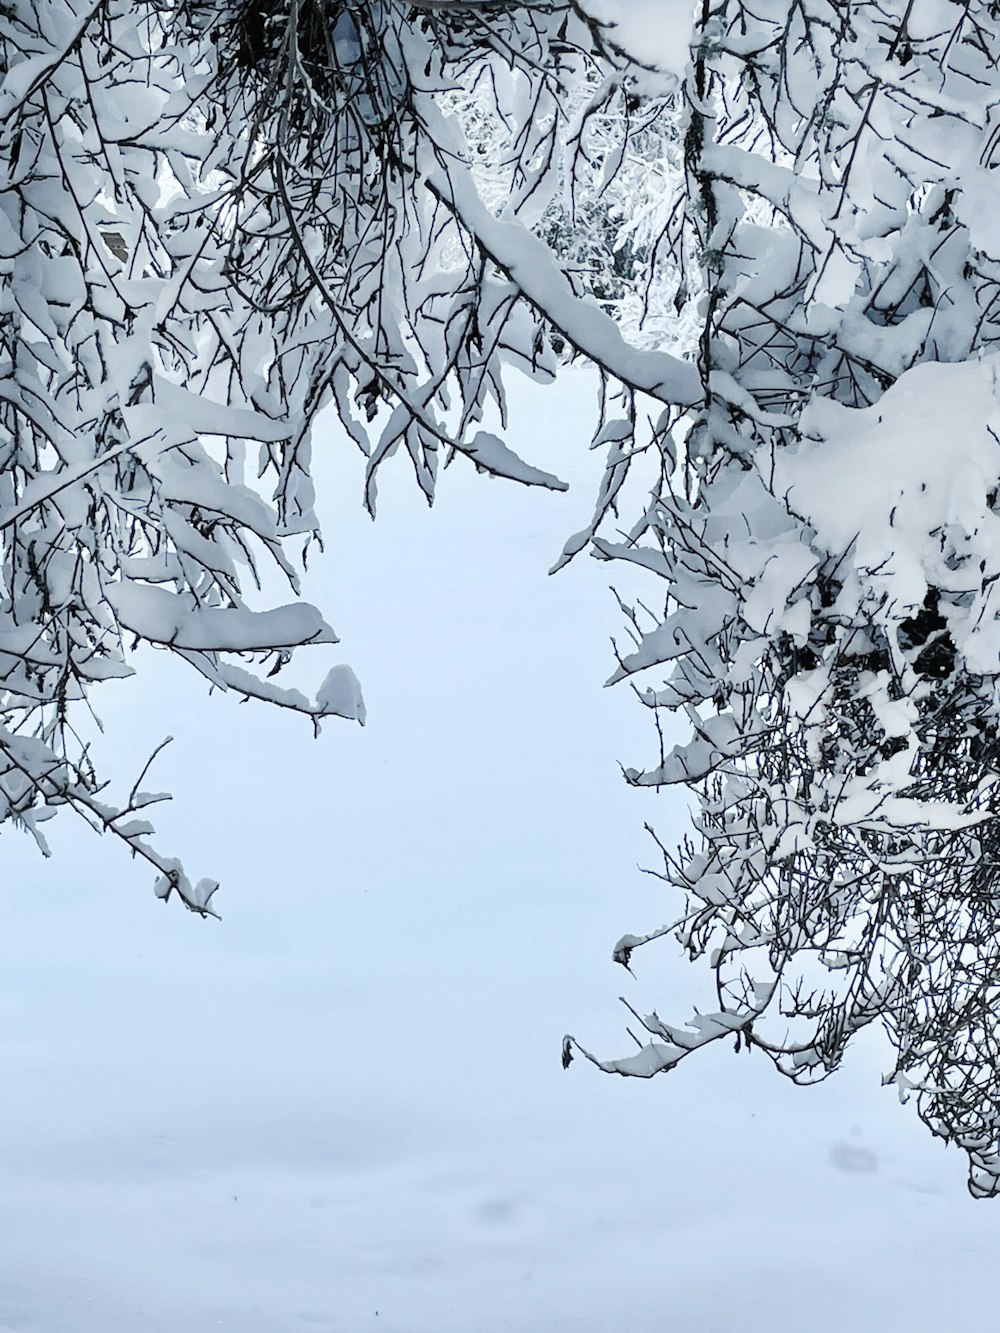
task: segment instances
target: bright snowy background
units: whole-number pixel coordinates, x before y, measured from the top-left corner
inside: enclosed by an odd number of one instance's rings
[[[633,868],[652,859],[641,821],[655,817],[665,837],[679,832],[683,815],[663,797],[627,790],[616,766],[652,756],[649,722],[626,691],[601,691],[612,662],[607,637],[619,627],[606,568],[586,560],[550,581],[544,569],[587,515],[596,462],[582,454],[591,400],[588,380],[571,374],[558,391],[522,391],[518,426],[575,485],[568,496],[532,493],[452,469],[430,514],[400,460],[375,527],[359,511],[359,465],[333,439],[324,478],[328,552],[312,583],[367,691],[369,726],[330,723],[318,742],[296,718],[215,697],[178,671],[104,690],[133,749],[116,757],[120,774],[132,774],[163,734],[177,737],[146,785],[178,792],[159,820],[193,873],[219,876],[222,923],[204,922],[154,899],[148,874],[66,818],[50,825],[57,858],[45,864],[15,832],[4,832],[0,933],[0,1325],[1,1333],[366,1333],[855,1333],[992,1326],[1000,1204],[973,1204],[964,1194],[964,1160],[937,1147],[879,1082],[880,1051],[870,1042],[836,1080],[809,1093],[789,1087],[755,1058],[715,1049],[651,1084],[607,1079],[579,1062],[562,1072],[558,1044],[566,1028],[603,1054],[628,1051],[618,990],[681,1021],[698,977],[667,948],[643,953],[638,984],[609,962],[613,941],[670,915],[654,881]]]

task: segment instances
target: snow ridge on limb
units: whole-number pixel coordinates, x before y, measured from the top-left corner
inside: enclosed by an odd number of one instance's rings
[[[626,607],[632,641],[612,679],[633,681],[658,722],[659,754],[646,770],[625,771],[634,785],[686,784],[698,799],[692,835],[677,850],[661,844],[663,883],[685,903],[675,922],[618,946],[615,960],[635,967],[637,951],[670,934],[714,971],[718,1004],[706,1041],[729,1024],[795,1082],[809,1083],[835,1072],[854,1033],[873,1024],[885,1030],[894,1054],[887,1076],[935,1134],[967,1152],[974,1196],[1000,1193],[1000,742],[1000,620],[997,609],[1000,461],[997,379],[1000,234],[986,200],[1000,139],[1000,23],[990,5],[820,3],[800,9],[717,0],[703,9],[686,83],[685,179],[676,198],[703,272],[698,362],[705,398],[677,435],[680,462],[624,542],[597,536],[597,555],[638,563],[666,580],[662,615]],[[653,1016],[638,1019],[650,1044],[638,1057],[595,1062],[608,1071],[649,1077],[703,1045],[700,1018],[694,1040]]]
[[[615,320],[597,305],[588,303],[577,295],[546,244],[518,222],[494,216],[486,209],[470,177],[438,171],[428,176],[426,183],[432,194],[450,207],[482,253],[515,283],[522,295],[573,348],[626,387],[670,406],[688,407],[700,401],[703,393],[697,367],[667,352],[649,351],[627,344]]]

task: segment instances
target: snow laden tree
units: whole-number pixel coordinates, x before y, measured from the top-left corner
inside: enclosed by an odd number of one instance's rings
[[[625,402],[641,391],[670,404],[697,396],[698,372],[675,357],[626,345],[608,313],[584,299],[586,282],[531,232],[567,172],[567,154],[585,160],[591,116],[625,105],[631,79],[606,30],[577,3],[449,4],[433,0],[266,0],[262,3],[12,0],[0,7],[0,731],[0,819],[24,826],[45,850],[42,821],[67,806],[156,868],[156,893],[208,913],[216,883],[192,880],[155,842],[144,773],[126,798],[114,800],[95,769],[82,721],[99,683],[132,674],[142,646],[163,649],[201,673],[213,688],[301,713],[317,727],[331,715],[365,721],[360,686],[348,667],[334,663],[312,698],[280,678],[297,652],[337,642],[320,611],[297,600],[297,549],[318,539],[310,471],[311,429],[327,403],[368,458],[366,500],[374,511],[378,470],[391,455],[404,454],[429,501],[442,465],[455,461],[532,486],[561,487],[561,481],[518,457],[483,418],[505,419],[504,369],[551,380],[560,350],[593,358]],[[467,136],[473,102],[501,128],[487,183],[503,195],[502,217],[480,195]],[[599,518],[626,468],[625,431],[614,423],[605,436],[614,455]],[[286,605],[272,603],[275,573],[293,593]]]
[[[674,468],[627,540],[595,539],[601,557],[635,562],[666,581],[663,615],[629,610],[634,642],[617,669],[657,716],[662,746],[652,767],[626,775],[638,787],[680,783],[698,795],[693,833],[678,850],[664,842],[661,877],[684,905],[675,921],[617,944],[616,960],[630,967],[639,948],[671,935],[714,971],[718,1006],[679,1027],[648,1013],[635,1054],[597,1063],[615,1073],[649,1078],[718,1039],[763,1055],[799,1084],[834,1072],[854,1034],[874,1023],[887,1032],[895,1057],[887,1076],[935,1134],[969,1154],[971,1193],[990,1197],[1000,1190],[1000,364],[1000,6],[927,0],[793,5],[706,0],[698,17],[683,95],[684,175],[675,197],[679,231],[698,238],[701,400],[660,442]]]
[[[182,658],[214,687],[306,716],[365,719],[360,686],[347,666],[332,664],[312,697],[281,680],[295,654],[337,641],[320,612],[296,599],[298,561],[318,538],[311,473],[312,425],[328,404],[367,459],[366,503],[374,511],[379,468],[397,455],[430,501],[448,463],[540,487],[563,485],[504,441],[506,372],[550,380],[569,356],[593,363],[601,388],[594,440],[608,456],[592,523],[568,541],[559,564],[586,550],[664,579],[663,613],[625,606],[635,643],[618,664],[656,718],[661,752],[634,785],[682,784],[697,796],[694,834],[679,850],[663,842],[663,881],[684,906],[666,927],[621,939],[615,957],[630,967],[639,948],[671,934],[714,971],[718,1005],[681,1028],[648,1014],[639,1053],[598,1065],[647,1078],[720,1038],[762,1053],[799,1083],[827,1076],[859,1029],[881,1024],[897,1053],[889,1077],[935,1133],[969,1153],[974,1194],[1000,1191],[1000,909],[997,896],[1000,414],[996,393],[1000,239],[994,204],[1000,139],[999,12],[987,4],[927,0],[787,5],[705,0],[696,13],[655,0],[270,0],[240,3],[7,0],[0,10],[0,533],[0,818],[22,824],[44,845],[42,821],[67,805],[155,867],[157,893],[210,912],[214,881],[195,882],[155,844],[144,777],[114,801],[93,765],[81,720],[100,682],[133,673],[144,644]],[[611,530],[633,469],[651,495],[623,534]],[[273,605],[275,572],[293,596]]]

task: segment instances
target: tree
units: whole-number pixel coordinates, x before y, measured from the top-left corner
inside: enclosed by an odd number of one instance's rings
[[[638,947],[672,934],[714,970],[719,1007],[682,1029],[649,1014],[639,1054],[595,1063],[612,1072],[649,1077],[720,1037],[761,1052],[800,1083],[832,1073],[854,1032],[880,1022],[896,1049],[892,1080],[935,1133],[969,1153],[974,1194],[1000,1190],[996,872],[998,647],[994,640],[998,455],[994,354],[999,246],[989,204],[997,140],[997,13],[991,5],[933,0],[745,6],[737,0],[704,0],[691,33],[681,9],[665,54],[644,0],[286,0],[230,5],[183,0],[164,6],[18,0],[2,10],[2,385],[0,814],[30,828],[67,804],[157,867],[157,892],[208,913],[215,887],[155,848],[140,780],[127,800],[110,803],[72,721],[99,681],[131,672],[136,644],[164,647],[221,688],[308,716],[365,719],[359,684],[346,666],[334,666],[312,700],[275,680],[297,650],[336,642],[319,611],[300,603],[258,608],[266,562],[297,588],[290,541],[317,542],[310,469],[310,428],[328,403],[367,459],[366,503],[374,512],[378,469],[401,452],[430,502],[443,463],[550,488],[563,483],[515,454],[486,418],[505,419],[504,375],[511,367],[544,381],[571,355],[592,361],[602,382],[595,441],[608,455],[592,524],[568,541],[559,565],[584,550],[666,579],[662,613],[624,607],[635,642],[612,679],[632,680],[657,721],[661,753],[634,785],[684,784],[697,796],[694,836],[677,852],[662,842],[664,881],[686,904],[666,927],[620,940],[614,956],[628,967]],[[624,534],[610,531],[633,471],[651,496]],[[681,79],[657,72],[691,36]],[[689,734],[668,745],[676,716]]]
[[[968,1153],[972,1194],[994,1196],[1000,1188],[1000,898],[996,851],[1000,799],[997,497],[1000,461],[996,395],[1000,238],[986,201],[996,188],[998,7],[925,2],[745,6],[737,0],[710,0],[702,6],[684,91],[685,170],[676,205],[701,246],[703,326],[697,356],[704,394],[676,445],[680,462],[624,543],[595,539],[602,557],[635,561],[668,581],[663,615],[629,614],[636,640],[613,678],[668,667],[666,681],[641,690],[645,705],[686,720],[688,738],[662,747],[654,767],[625,775],[638,786],[684,783],[699,796],[693,835],[678,852],[664,845],[662,879],[685,898],[684,914],[659,930],[621,939],[614,956],[627,967],[636,949],[669,934],[714,970],[719,1009],[679,1028],[648,1014],[638,1054],[599,1063],[605,1070],[648,1078],[719,1038],[762,1053],[800,1084],[827,1077],[858,1030],[881,1023],[896,1053],[887,1076],[935,1134]]]
[[[691,366],[628,348],[608,314],[584,305],[551,254],[519,221],[548,196],[567,119],[567,76],[596,78],[603,47],[598,26],[576,4],[454,5],[396,0],[291,0],[231,5],[18,0],[0,12],[3,200],[0,438],[3,442],[0,760],[0,817],[22,823],[46,849],[40,823],[67,805],[157,868],[157,893],[208,912],[215,881],[190,882],[179,861],[156,850],[145,809],[161,797],[135,787],[126,801],[109,802],[74,720],[99,682],[132,673],[135,647],[150,643],[186,660],[215,687],[303,713],[317,725],[331,715],[365,720],[359,685],[348,667],[334,666],[313,699],[274,680],[298,649],[337,641],[318,610],[301,603],[255,609],[267,564],[298,590],[289,539],[318,540],[310,472],[310,429],[319,410],[332,401],[348,434],[368,456],[366,502],[374,513],[378,467],[402,449],[429,501],[441,466],[463,456],[480,470],[531,485],[561,487],[560,480],[524,462],[480,422],[491,405],[504,417],[503,367],[550,379],[557,365],[550,341],[596,355],[630,387],[677,396],[677,383],[696,383]],[[485,208],[472,182],[460,118],[441,106],[489,85],[492,112],[509,130],[506,157],[493,165],[509,197],[504,221]]]

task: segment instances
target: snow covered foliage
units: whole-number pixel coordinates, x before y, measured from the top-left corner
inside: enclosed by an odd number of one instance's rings
[[[677,852],[664,843],[662,877],[686,902],[679,921],[618,943],[616,959],[627,966],[637,948],[668,934],[715,970],[718,1010],[679,1028],[648,1014],[639,1052],[601,1067],[646,1078],[720,1037],[765,1054],[798,1083],[835,1071],[854,1033],[881,1023],[896,1052],[888,1076],[935,1134],[969,1153],[971,1192],[984,1197],[1000,1191],[1000,602],[1000,343],[1000,231],[996,204],[1000,133],[1000,10],[993,4],[916,0],[853,4],[816,0],[797,6],[710,0],[701,10],[684,91],[685,172],[677,203],[701,250],[700,404],[662,444],[681,461],[626,541],[596,540],[604,558],[634,561],[668,581],[663,616],[629,610],[634,640],[613,679],[631,679],[658,719],[661,750],[651,769],[626,773],[639,786],[681,783],[698,793],[693,834]]]
[[[329,402],[368,460],[367,504],[375,510],[377,468],[397,451],[407,455],[421,489],[432,499],[440,464],[464,456],[480,471],[550,488],[563,483],[523,460],[481,422],[490,407],[504,420],[503,367],[550,379],[556,366],[551,337],[598,358],[612,378],[672,400],[698,389],[693,366],[626,346],[608,314],[584,303],[555,258],[518,220],[546,197],[569,114],[567,89],[578,80],[622,82],[614,61],[600,74],[600,27],[573,3],[522,6],[334,0],[134,5],[128,0],[16,0],[0,9],[0,172],[0,357],[0,525],[3,533],[0,641],[0,818],[25,825],[45,848],[40,822],[67,805],[156,867],[158,893],[207,912],[214,882],[190,883],[179,862],[155,849],[140,781],[127,801],[109,802],[76,721],[98,682],[131,674],[137,646],[165,648],[203,674],[213,687],[303,713],[316,725],[331,714],[365,720],[360,688],[347,667],[335,666],[313,699],[275,680],[297,649],[337,642],[318,610],[296,601],[273,605],[274,572],[298,592],[287,539],[316,537],[309,435],[317,412]],[[508,196],[501,220],[478,197],[459,116],[445,114],[448,96],[486,81],[511,143],[499,170]]]
[[[663,738],[655,764],[626,775],[638,787],[682,783],[699,796],[694,835],[677,853],[664,843],[663,879],[687,901],[679,922],[619,942],[618,959],[669,933],[716,971],[718,1008],[683,1029],[646,1016],[649,1043],[605,1069],[648,1077],[721,1036],[762,1052],[801,1083],[834,1071],[857,1030],[881,1022],[896,1047],[892,1080],[936,1133],[970,1153],[974,1193],[1000,1191],[1000,898],[997,893],[1000,448],[1000,237],[994,204],[1000,136],[1000,13],[990,4],[926,0],[788,5],[706,0],[695,17],[681,0],[175,0],[170,4],[9,0],[0,7],[0,385],[0,818],[24,824],[44,848],[41,821],[68,805],[157,868],[157,892],[207,913],[215,887],[155,848],[141,778],[125,801],[109,802],[76,722],[98,682],[131,674],[141,644],[182,657],[216,688],[322,719],[366,717],[359,682],[336,663],[312,697],[275,679],[299,649],[337,642],[320,612],[300,602],[291,545],[317,538],[310,449],[315,416],[329,404],[367,460],[366,504],[375,512],[379,468],[399,454],[430,502],[446,463],[549,489],[564,484],[502,440],[509,369],[546,382],[568,355],[596,365],[602,390],[594,438],[608,459],[592,522],[569,540],[556,567],[585,549],[666,579],[663,614],[626,606],[635,641],[614,678],[634,681]],[[608,532],[637,457],[653,498],[624,537]],[[274,605],[275,572],[294,599]]]

